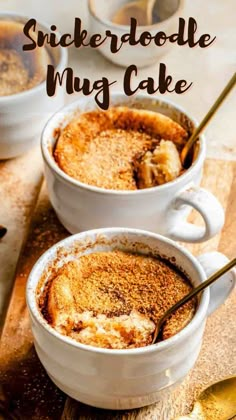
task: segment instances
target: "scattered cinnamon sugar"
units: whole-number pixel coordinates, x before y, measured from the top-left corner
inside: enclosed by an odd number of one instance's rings
[[[191,285],[185,276],[168,263],[160,259],[139,254],[134,254],[116,250],[116,251],[96,253],[85,255],[77,260],[69,262],[62,267],[47,286],[40,298],[40,307],[45,317],[58,331],[81,341],[79,335],[74,333],[91,326],[91,322],[96,323],[95,318],[104,315],[108,318],[113,318],[114,325],[117,325],[117,317],[128,316],[133,317],[133,311],[136,311],[138,317],[144,315],[147,322],[156,323],[168,308],[174,304],[191,290]],[[148,335],[145,335],[145,343],[142,335],[137,343],[134,339],[137,328],[137,316],[133,324],[129,322],[128,332],[125,339],[123,334],[122,341],[117,341],[117,332],[113,344],[110,339],[109,348],[123,348],[140,347],[140,342],[144,345],[150,344],[150,338],[154,330],[154,324],[145,324],[144,335],[148,329]],[[174,314],[166,324],[163,335],[164,339],[174,334],[190,321],[194,313],[195,306],[194,302],[190,302]],[[96,341],[93,334],[92,342],[96,342],[96,346],[101,346],[105,339],[99,339],[99,334]],[[84,323],[80,315],[85,313],[89,314]],[[102,319],[104,324],[107,319]],[[94,328],[94,324],[90,333]]]
[[[187,137],[187,132],[178,124],[169,118],[161,114],[144,110],[140,110],[123,107],[111,108],[107,112],[99,111],[94,111],[81,114],[79,118],[73,120],[62,130],[58,139],[54,153],[55,160],[61,169],[71,177],[84,183],[107,189],[120,190],[134,190],[138,189],[135,178],[134,163],[136,156],[150,150],[152,152],[162,139],[168,139],[176,145],[178,151],[181,149]]]

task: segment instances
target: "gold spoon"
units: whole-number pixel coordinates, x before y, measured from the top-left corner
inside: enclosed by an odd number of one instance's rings
[[[236,414],[236,377],[234,376],[220,381],[210,386],[203,391],[202,391],[195,404],[193,410],[189,415],[177,417],[175,420],[218,420],[229,420],[233,418]]]
[[[168,310],[165,312],[156,325],[154,333],[153,338],[152,344],[155,344],[162,333],[162,328],[167,319],[178,309],[183,305],[189,301],[194,297],[200,292],[209,286],[214,282],[220,277],[235,266],[236,264],[236,258],[232,260],[211,276],[205,281],[195,288],[188,294],[180,300]]]
[[[112,20],[115,23],[121,25],[130,25],[130,17],[137,19],[138,25],[142,26],[151,25],[152,23],[152,14],[154,5],[157,0],[136,0],[126,4],[117,11],[114,16]]]
[[[235,73],[226,86],[216,101],[208,112],[207,114],[199,126],[193,133],[185,145],[181,152],[180,156],[183,167],[186,168],[187,158],[188,155],[191,150],[193,145],[196,141],[203,130],[209,122],[217,110],[234,86],[236,82],[236,73]],[[187,167],[188,169],[188,164]]]

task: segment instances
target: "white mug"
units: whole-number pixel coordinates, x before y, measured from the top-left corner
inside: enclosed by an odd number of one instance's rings
[[[166,42],[166,45],[158,46],[153,42],[146,46],[138,45],[133,46],[125,43],[117,53],[111,53],[110,46],[109,40],[98,48],[97,50],[109,60],[117,65],[125,67],[134,64],[140,67],[149,66],[156,63],[173,47],[171,43]],[[108,29],[120,39],[125,34],[129,33],[130,26],[126,25],[119,25],[112,22],[112,18],[119,9],[127,3],[127,0],[115,0],[111,1],[103,0],[88,0],[88,11],[90,23],[90,28],[91,34],[98,33],[104,35]],[[159,32],[163,32],[169,35],[176,32],[178,25],[178,18],[182,16],[185,8],[185,0],[159,0],[154,6],[154,10],[158,7],[158,13],[161,20],[160,22],[145,26],[137,26],[136,32],[138,40],[143,32],[148,31],[153,37]]]
[[[37,298],[40,293],[37,287],[44,274],[44,281],[40,283],[41,291],[52,270],[55,276],[55,268],[69,261],[88,253],[106,251],[117,249],[163,256],[168,260],[175,261],[175,265],[186,272],[195,287],[206,279],[206,272],[210,275],[229,261],[223,254],[215,252],[203,255],[198,259],[192,256],[190,252],[170,239],[146,231],[117,228],[110,228],[86,232],[71,236],[52,247],[39,259],[30,274],[27,285],[27,302],[30,313],[32,329],[36,351],[42,363],[51,379],[60,389],[73,398],[89,405],[109,409],[131,409],[151,404],[161,399],[170,387],[180,382],[194,365],[200,351],[205,324],[208,315],[223,303],[234,287],[236,278],[235,271],[230,271],[200,295],[195,315],[188,325],[178,333],[165,341],[145,347],[126,350],[111,350],[84,345],[70,338],[60,334],[48,324],[39,310]]]
[[[15,157],[24,153],[37,144],[40,140],[40,135],[45,124],[48,119],[54,112],[62,107],[64,103],[64,92],[60,88],[53,97],[49,98],[46,91],[46,80],[38,85],[28,90],[7,96],[0,96],[0,159],[7,159]],[[67,64],[67,52],[65,48],[55,48],[49,50],[52,56],[56,67],[59,72],[63,70]],[[0,12],[0,20],[11,20],[25,24],[30,19],[28,17],[11,12]],[[46,32],[50,29],[44,24],[38,23],[38,28]]]
[[[206,154],[205,138],[201,136],[199,144],[199,152],[197,158],[189,169],[182,175],[175,180],[163,185],[147,189],[132,191],[122,191],[108,190],[85,184],[73,179],[60,169],[54,159],[52,152],[57,141],[56,132],[58,127],[62,128],[77,114],[97,109],[93,98],[82,99],[66,107],[52,117],[44,129],[42,136],[42,152],[45,164],[45,172],[50,200],[61,222],[69,232],[74,233],[91,229],[114,226],[120,227],[139,228],[159,233],[177,240],[189,242],[198,242],[205,241],[217,234],[224,224],[224,212],[218,200],[210,193],[198,186],[201,179],[203,166]],[[127,98],[124,94],[114,93],[111,97],[111,106],[121,105],[145,109],[163,113],[182,125],[190,131],[196,126],[196,122],[182,109],[169,101],[157,98],[151,98],[147,95],[138,95],[133,99]],[[204,227],[199,227],[187,222],[186,218],[193,207],[202,215],[204,222]]]

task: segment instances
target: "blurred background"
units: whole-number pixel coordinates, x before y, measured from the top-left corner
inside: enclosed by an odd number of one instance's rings
[[[198,22],[198,34],[208,33],[217,37],[213,45],[206,49],[182,47],[173,44],[168,53],[159,60],[165,63],[170,74],[177,80],[182,78],[193,82],[193,87],[183,95],[167,94],[165,96],[183,106],[198,120],[202,118],[234,72],[236,68],[236,54],[235,43],[236,35],[235,22],[236,4],[235,0],[194,0],[187,0],[182,16],[187,18],[193,16]],[[85,28],[89,28],[89,23],[87,5],[87,0],[0,0],[0,10],[10,10],[19,12],[51,24],[56,24],[60,32],[73,32],[74,16],[81,17]],[[221,158],[223,150],[225,159],[236,159],[236,138],[234,126],[236,103],[235,93],[232,93],[218,113],[206,132],[208,139],[208,156]],[[77,50],[70,49],[70,64],[74,69],[76,75],[96,80],[103,76],[119,81],[114,87],[114,91],[122,88],[124,69],[114,65],[108,61],[96,51],[88,48]],[[139,70],[140,81],[148,76],[155,78],[158,82],[159,63]],[[66,100],[70,101],[76,99],[73,95]]]

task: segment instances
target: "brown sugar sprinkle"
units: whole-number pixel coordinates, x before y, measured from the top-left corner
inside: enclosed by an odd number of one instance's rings
[[[15,50],[5,49],[0,49],[0,96],[4,96],[9,95],[20,92],[26,89],[28,85],[29,81],[29,76],[28,72],[23,63],[22,57]]]
[[[91,312],[93,316],[105,315],[109,317],[119,317],[135,311],[146,316],[155,323],[164,313],[168,309],[191,290],[192,286],[184,275],[167,262],[161,259],[138,254],[134,254],[116,250],[116,251],[96,253],[83,256],[78,260],[69,262],[62,267],[54,278],[48,284],[40,298],[39,305],[44,316],[53,326],[58,325],[78,313]],[[166,324],[163,334],[164,339],[174,334],[184,327],[193,317],[196,303],[192,301],[176,312]],[[73,328],[72,324],[69,324],[69,335]]]
[[[174,142],[180,151],[187,137],[187,132],[178,124],[169,118],[161,114],[144,110],[131,109],[126,107],[118,107],[116,108],[111,108],[107,111],[94,111],[82,114],[78,118],[71,121],[62,131],[58,139],[54,153],[54,158],[61,169],[71,177],[83,183],[107,189],[120,190],[134,190],[138,189],[135,178],[135,173],[133,164],[137,155],[144,153],[149,150],[153,151],[159,143],[161,139],[168,139]]]
[[[30,76],[30,72],[24,62],[23,58],[18,52],[13,49],[0,49],[0,96],[7,96],[15,94],[31,89],[42,82],[44,80],[44,76],[38,72],[32,77]]]

